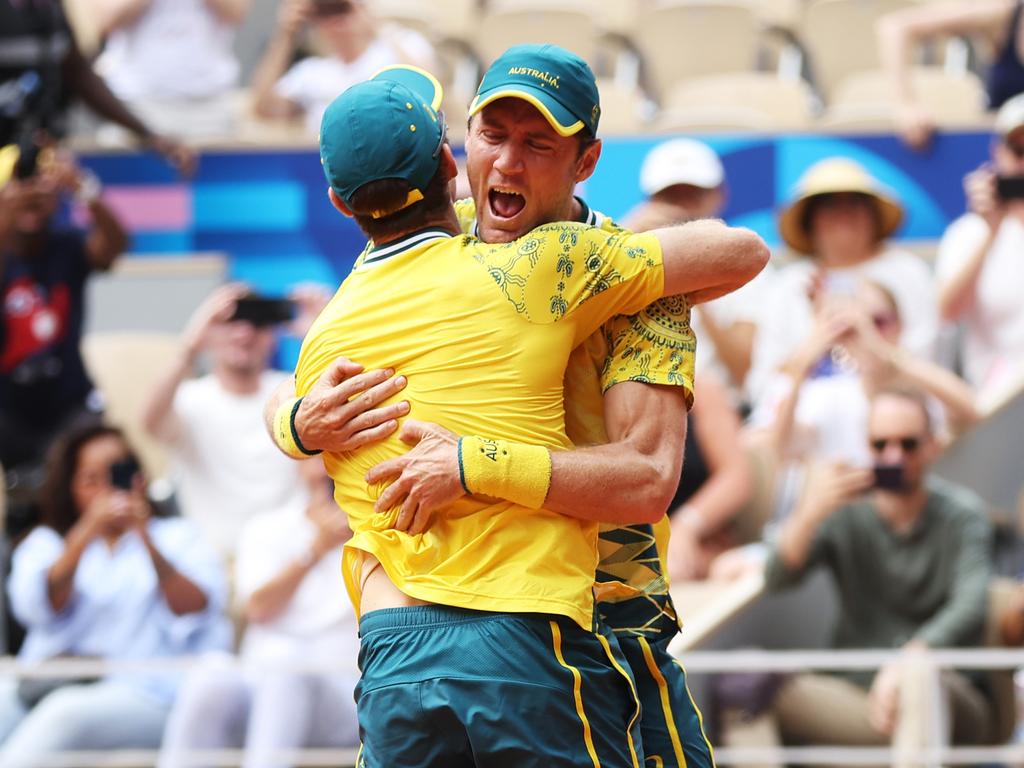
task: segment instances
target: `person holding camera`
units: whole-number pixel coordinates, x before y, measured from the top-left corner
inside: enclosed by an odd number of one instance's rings
[[[965,331],[962,359],[965,378],[978,389],[983,402],[988,403],[1008,386],[1017,384],[1024,369],[1024,308],[1020,298],[1024,288],[1024,273],[1021,269],[1021,254],[1024,249],[1024,98],[1023,94],[1007,101],[997,114],[990,161],[965,177],[964,183],[968,212],[948,226],[939,244],[936,266],[940,312],[944,320],[961,323]]]
[[[257,116],[268,119],[286,119],[304,116],[306,126],[312,135],[317,135],[324,110],[335,97],[350,86],[370,78],[385,67],[397,64],[411,64],[433,72],[435,55],[432,45],[419,33],[391,24],[381,24],[372,14],[365,0],[282,0],[277,28],[253,76],[252,82],[253,108]],[[305,57],[294,64],[298,42],[308,26],[312,30],[315,48],[324,54]]]
[[[0,463],[6,469],[14,500],[29,503],[38,483],[35,478],[46,451],[56,434],[73,422],[98,411],[101,406],[80,354],[86,283],[94,272],[108,270],[127,246],[127,234],[115,215],[103,202],[98,178],[77,166],[71,155],[44,149],[38,156],[25,157],[14,145],[0,149],[0,377]],[[66,198],[73,198],[87,209],[91,222],[83,229],[70,229],[57,224],[58,209]],[[13,510],[15,518],[28,512],[20,507]],[[16,524],[31,522],[18,518]]]
[[[120,431],[100,424],[71,430],[58,441],[50,457],[41,524],[17,547],[7,588],[14,614],[29,630],[18,659],[27,664],[56,658],[85,657],[101,660],[139,660],[188,655],[229,646],[231,629],[222,612],[227,598],[226,578],[215,554],[196,525],[180,517],[162,517],[146,497],[146,483],[137,458]],[[0,764],[8,768],[39,766],[59,752],[124,748],[151,749],[159,745],[179,681],[177,672],[133,672],[113,670],[110,674],[57,678],[25,678],[0,685]]]
[[[981,644],[991,571],[990,552],[991,529],[983,502],[968,490],[929,477],[929,469],[939,453],[926,400],[919,390],[891,389],[877,393],[871,400],[867,443],[874,469],[831,466],[813,474],[794,512],[783,525],[766,565],[766,583],[772,591],[798,582],[819,564],[832,572],[838,592],[838,618],[831,645],[838,649],[902,649],[898,657],[878,670],[834,674],[800,673],[785,680],[770,705],[770,715],[785,744],[895,745],[920,749],[929,744],[926,723],[928,708],[920,703],[930,681],[937,681],[943,694],[930,698],[944,708],[949,731],[939,737],[957,744],[984,744],[993,737],[992,702],[972,676],[951,671],[937,673],[928,662],[928,648],[969,647]]]
[[[304,499],[297,464],[284,457],[265,436],[262,423],[262,405],[288,374],[269,368],[278,329],[287,321],[292,310],[299,309],[292,328],[300,337],[329,298],[325,291],[312,287],[295,290],[292,301],[255,297],[244,284],[232,283],[215,290],[194,312],[183,335],[180,351],[152,392],[143,410],[143,425],[146,431],[169,447],[177,496],[183,514],[199,523],[224,557],[232,557],[244,521],[260,513],[277,511]],[[212,372],[198,378],[192,378],[199,356],[206,352]]]

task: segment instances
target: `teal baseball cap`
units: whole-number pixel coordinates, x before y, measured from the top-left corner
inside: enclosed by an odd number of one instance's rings
[[[404,205],[393,211],[374,211],[373,218],[381,218],[423,199],[423,191],[437,171],[446,131],[445,116],[439,111],[444,93],[437,79],[425,70],[409,66],[393,66],[380,71],[371,79],[348,88],[327,107],[322,118],[319,139],[321,161],[328,183],[337,196],[348,205],[356,192],[367,183],[384,179],[406,180],[413,187]]]
[[[563,136],[571,136],[586,128],[596,137],[600,113],[600,101],[595,77],[589,66],[582,58],[559,46],[551,44],[525,44],[511,47],[496,60],[485,73],[468,113],[472,116],[494,101],[508,97],[523,99],[538,109],[556,132]]]

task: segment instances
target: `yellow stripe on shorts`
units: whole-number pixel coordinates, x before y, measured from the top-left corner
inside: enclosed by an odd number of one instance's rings
[[[649,671],[657,684],[663,711],[673,750],[677,764],[685,768],[686,764],[685,756],[672,711],[667,682],[656,663],[648,642],[641,636],[638,640],[643,652],[644,658]]]
[[[708,749],[711,762],[713,768],[716,766],[714,755],[714,750],[711,743],[706,734],[702,714],[694,699],[687,685],[687,694],[694,709],[697,715],[701,736],[705,743]],[[686,674],[685,668],[681,662],[677,659],[673,659],[673,662]]]
[[[633,716],[628,725],[626,733],[634,768],[639,768],[638,758],[632,738],[632,729],[641,715],[641,707],[633,679],[623,668],[615,658],[612,652],[609,644],[606,638],[600,634],[596,633],[595,634],[605,651],[607,656],[615,669],[627,680],[635,703],[635,708]]]
[[[574,696],[576,709],[583,724],[584,739],[588,753],[592,760],[594,768],[602,768],[593,742],[591,727],[583,707],[581,691],[582,679],[579,670],[565,661],[561,647],[561,634],[560,629],[555,621],[550,621],[554,652],[557,660],[560,665],[571,672],[573,679]]]

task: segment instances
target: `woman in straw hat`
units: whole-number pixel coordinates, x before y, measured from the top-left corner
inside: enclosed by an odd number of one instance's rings
[[[794,194],[779,216],[781,238],[802,257],[780,270],[769,299],[762,307],[748,385],[752,400],[756,402],[770,377],[784,364],[813,328],[815,315],[833,302],[850,296],[861,278],[871,279],[894,293],[904,324],[901,344],[912,353],[926,357],[932,354],[937,328],[937,313],[931,274],[922,260],[912,254],[890,247],[885,240],[900,226],[904,211],[894,193],[871,176],[860,164],[842,157],[827,158],[810,167],[797,182]]]

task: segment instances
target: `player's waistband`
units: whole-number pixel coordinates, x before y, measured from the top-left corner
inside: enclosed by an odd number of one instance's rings
[[[359,624],[359,636],[364,637],[371,633],[379,631],[392,631],[406,629],[422,629],[449,626],[486,621],[496,621],[511,619],[542,620],[546,622],[552,620],[572,622],[565,617],[550,614],[493,612],[437,605],[377,609],[363,614]]]

